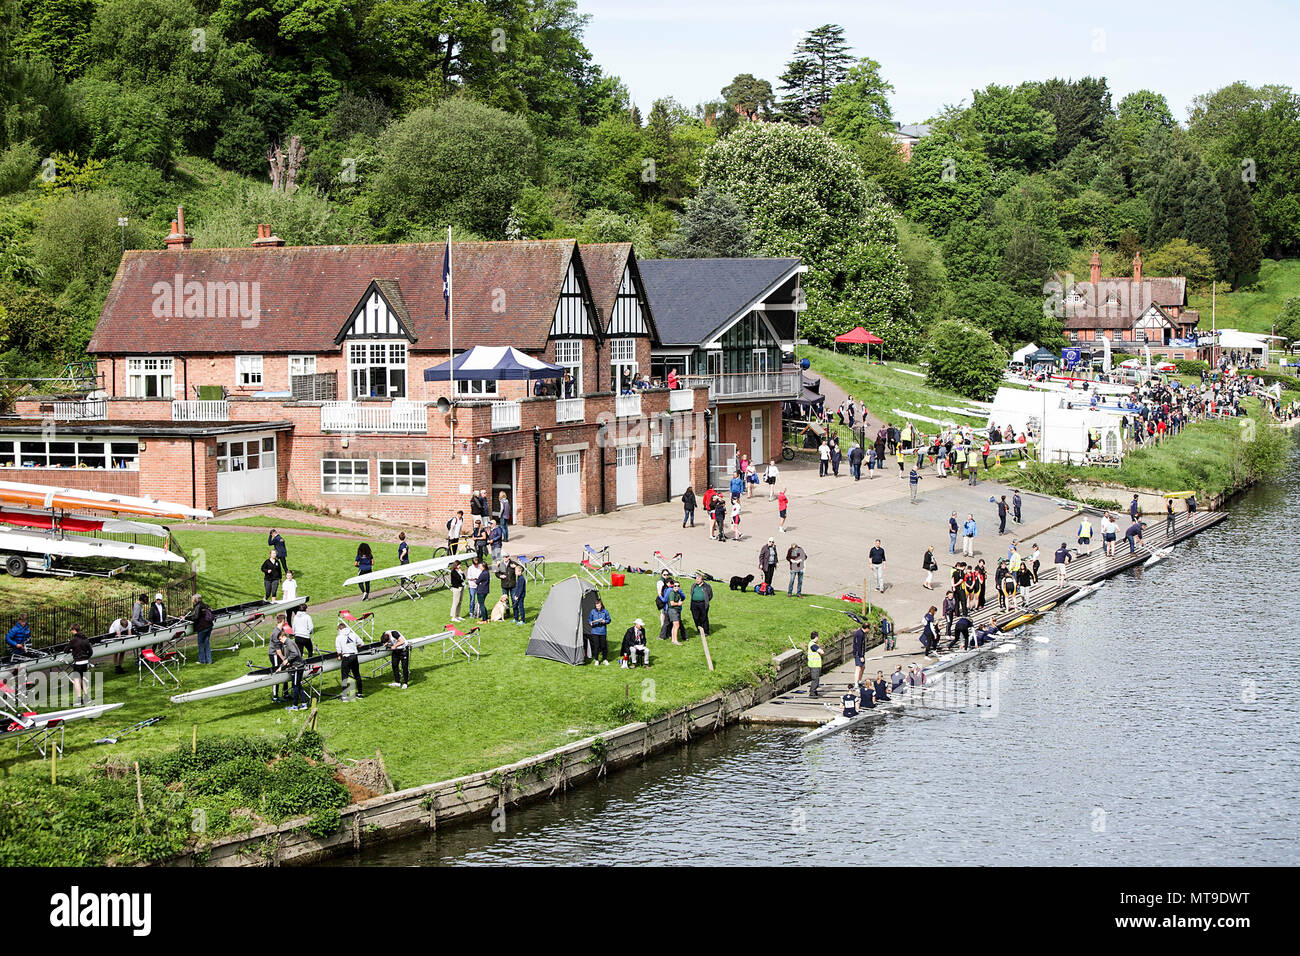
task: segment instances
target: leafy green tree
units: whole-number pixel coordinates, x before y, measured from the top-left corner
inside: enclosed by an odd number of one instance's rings
[[[1059,160],[1069,154],[1082,141],[1099,141],[1104,137],[1106,120],[1112,116],[1111,95],[1105,78],[1084,77],[1077,81],[1056,78],[1031,86],[1030,103],[1034,108],[1048,112],[1053,116],[1056,133],[1054,158]]]
[[[35,231],[33,246],[44,289],[55,296],[78,280],[89,289],[106,289],[120,262],[123,250],[123,235],[117,219],[129,215],[130,210],[118,197],[102,192],[64,192],[51,199]],[[125,242],[127,248],[137,248],[145,238],[136,223],[130,223],[126,229]]]
[[[735,199],[711,186],[704,186],[695,197],[686,201],[685,210],[672,237],[660,249],[667,256],[673,258],[743,258],[749,256],[753,241],[742,209]]]
[[[940,126],[914,146],[907,168],[906,208],[910,219],[930,228],[935,235],[942,234],[955,224],[968,223],[978,215],[992,185],[992,176],[982,151],[954,135],[950,127]]]
[[[1174,238],[1144,259],[1144,274],[1159,276],[1184,276],[1190,288],[1200,291],[1208,288],[1215,273],[1214,257],[1209,250],[1189,243],[1182,238]]]
[[[95,5],[94,0],[24,0],[17,4],[26,27],[14,39],[13,53],[33,59],[40,59],[51,63],[60,74],[68,78],[78,76],[85,66],[88,58],[86,33]]]
[[[1214,261],[1216,275],[1220,278],[1227,277],[1229,270],[1231,249],[1229,242],[1226,209],[1217,182],[1207,167],[1202,163],[1193,171],[1185,193],[1183,213],[1184,230],[1183,235],[1189,242],[1209,250]]]
[[[793,60],[788,63],[785,71],[780,78],[781,88],[785,95],[782,101],[783,114],[794,121],[809,124],[821,124],[824,109],[831,97],[833,89],[847,78],[853,60],[841,25],[825,24],[809,31],[796,46]]]
[[[0,153],[0,197],[25,189],[31,185],[36,175],[42,157],[30,141],[16,143]]]
[[[926,357],[928,361],[927,382],[933,386],[953,391],[975,400],[990,400],[997,391],[1008,360],[1008,352],[996,343],[988,332],[973,325],[956,320],[947,320],[936,325],[930,332],[926,348]]]
[[[1238,169],[1225,167],[1219,170],[1216,176],[1220,192],[1224,202],[1228,233],[1229,259],[1227,274],[1234,288],[1239,288],[1245,279],[1256,274],[1263,258],[1258,227],[1250,195]]]
[[[211,194],[208,202],[187,215],[187,225],[194,237],[196,248],[236,248],[248,246],[254,237],[254,223],[271,223],[275,233],[289,245],[323,245],[371,242],[372,236],[368,223],[353,210],[336,206],[311,186],[300,186],[291,194],[272,189],[269,183],[249,183],[233,179]]]
[[[1283,336],[1288,340],[1295,341],[1300,340],[1300,297],[1289,297],[1286,301],[1275,322],[1275,334]]]
[[[48,59],[22,55],[14,47],[20,39],[16,0],[3,0],[0,10],[0,149],[29,140],[43,153],[69,149],[74,145],[75,131],[71,97],[65,82]]]
[[[801,321],[801,330],[819,344],[829,344],[833,336],[860,324],[871,324],[886,341],[886,349],[901,358],[917,354],[921,329],[912,314],[906,268],[898,252],[894,215],[877,189],[868,184],[849,153],[820,130],[783,124],[748,124],[709,148],[703,159],[701,184],[731,195],[740,206],[754,236],[754,253],[767,256],[799,256],[809,267],[805,285],[809,306]]]
[[[1055,152],[1057,130],[1052,113],[1034,106],[1028,91],[992,84],[983,90],[975,90],[973,102],[964,119],[979,139],[993,167],[1022,171],[1033,171],[1044,167]]]
[[[164,172],[170,169],[175,144],[172,128],[166,116],[145,93],[130,89],[112,82],[83,78],[74,84],[78,118],[87,138],[87,154],[92,157],[146,165]]]
[[[759,119],[771,119],[774,107],[774,93],[771,83],[764,79],[759,79],[750,74],[738,74],[721,92],[725,103],[728,108],[751,121]]]
[[[864,57],[850,67],[843,81],[835,86],[825,107],[825,129],[835,138],[856,139],[869,132],[879,135],[881,131],[889,129],[893,121],[892,111],[887,97],[895,88],[881,77],[881,63]]]
[[[631,242],[639,255],[651,259],[655,256],[655,245],[650,224],[637,216],[624,215],[608,209],[595,209],[587,213],[578,228],[576,237],[580,242],[597,243]]]
[[[901,219],[898,223],[898,250],[906,268],[911,295],[912,310],[923,327],[950,316],[954,299],[952,287],[944,263],[942,248],[921,228]]]
[[[510,214],[533,170],[535,138],[523,119],[457,96],[434,109],[418,109],[397,122],[386,132],[387,142],[366,194],[371,210],[387,235],[399,235],[408,223],[438,228],[453,223],[487,237],[502,238]]]
[[[1045,280],[1066,262],[1068,250],[1057,214],[1058,201],[1039,177],[1028,177],[1004,193],[994,204],[992,215],[995,238],[1001,250],[1001,277],[1020,293],[1032,295],[1040,291]]]
[[[1031,342],[1050,348],[1063,340],[1061,323],[1055,316],[1045,313],[1042,296],[1036,297],[1018,293],[1005,282],[994,280],[977,280],[962,286],[959,305],[953,310],[957,316],[984,329],[1000,344],[1009,349]]]
[[[1114,130],[1113,143],[1120,169],[1131,184],[1135,182],[1142,164],[1142,156],[1148,152],[1152,134],[1167,133],[1177,126],[1164,96],[1148,90],[1139,90],[1125,96],[1117,106],[1117,120]]]
[[[1240,146],[1242,131],[1253,123],[1253,108],[1259,106],[1266,110],[1275,103],[1285,101],[1291,94],[1290,88],[1283,85],[1267,85],[1256,88],[1239,81],[1216,90],[1194,97],[1189,111],[1188,132],[1212,165],[1238,165],[1241,157],[1232,155],[1232,151]]]

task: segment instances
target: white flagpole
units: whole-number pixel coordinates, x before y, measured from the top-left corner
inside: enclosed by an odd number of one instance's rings
[[[448,270],[447,279],[449,334],[449,403],[454,404],[455,393],[454,388],[454,289],[451,244],[451,227],[448,225],[447,250],[447,258]],[[455,413],[453,406],[449,420],[450,424],[450,447],[451,457],[455,458],[455,442],[454,435]]]

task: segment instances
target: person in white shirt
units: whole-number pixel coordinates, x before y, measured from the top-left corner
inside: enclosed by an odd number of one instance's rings
[[[764,480],[769,489],[769,501],[774,500],[776,492],[776,487],[779,477],[779,470],[774,461],[768,463],[764,476]]]
[[[360,641],[355,632],[345,623],[340,621],[338,625],[335,647],[340,659],[340,674],[342,685],[341,700],[345,702],[349,700],[347,692],[349,673],[356,679],[356,692],[352,699],[359,700],[363,697],[361,676],[359,668],[358,653]]]
[[[825,477],[829,475],[830,457],[831,457],[829,444],[823,439],[818,448],[819,458],[819,477]]]
[[[119,617],[110,625],[109,632],[112,638],[120,638],[130,636],[133,632],[132,621],[125,617]],[[125,652],[120,652],[113,655],[113,662],[116,673],[124,673],[123,663]]]
[[[298,591],[298,585],[292,571],[287,572],[281,586],[282,590],[283,600],[290,601],[296,599]]]
[[[305,604],[301,608],[294,612],[292,623],[295,643],[305,658],[314,655],[314,644],[313,640],[314,624]]]
[[[457,553],[461,537],[463,522],[463,511],[458,510],[454,516],[448,520],[446,524],[447,530],[447,543],[449,553],[453,554]]]

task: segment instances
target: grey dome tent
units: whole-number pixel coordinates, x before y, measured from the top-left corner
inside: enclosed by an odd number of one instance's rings
[[[525,655],[577,665],[585,663],[587,656],[584,634],[588,617],[599,595],[598,589],[594,585],[575,576],[561,581],[552,587],[535,621]]]

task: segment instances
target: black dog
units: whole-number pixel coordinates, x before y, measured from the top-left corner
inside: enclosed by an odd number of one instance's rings
[[[735,591],[747,591],[751,583],[754,579],[755,575],[751,574],[744,577],[736,576],[732,576],[730,580],[730,590]]]

